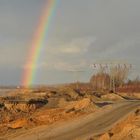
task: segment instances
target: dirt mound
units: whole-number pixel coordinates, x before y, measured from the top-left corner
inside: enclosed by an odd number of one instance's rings
[[[67,104],[65,108],[68,109],[73,109],[77,110],[81,109],[79,110],[86,108],[91,105],[91,102],[89,98],[84,98],[84,99],[77,101],[72,101]]]
[[[140,93],[119,93],[119,95],[120,95],[127,99],[140,99]]]
[[[115,125],[111,130],[99,136],[92,138],[95,140],[139,140],[140,138],[140,113],[139,115],[140,111],[140,110],[137,110],[134,114],[130,114],[125,120],[123,120]]]
[[[31,116],[31,119],[30,119],[35,126],[40,125],[45,125],[43,124],[47,125],[51,125],[50,124],[60,121],[58,122],[65,120],[72,119],[70,118],[81,116],[79,115],[85,114],[80,112],[75,113],[74,111],[70,112],[66,112],[66,111],[67,110],[58,108],[56,109],[52,109],[42,108],[44,109],[40,110]]]
[[[116,94],[112,93],[108,93],[108,94],[103,95],[102,94],[101,99],[106,100],[116,101],[119,100],[124,100],[122,97]]]
[[[101,101],[101,98],[96,96],[92,94],[90,95],[86,95],[83,97],[88,98],[89,98],[92,102]]]
[[[60,98],[58,102],[58,107],[63,108],[69,104],[68,100],[67,102],[65,98]]]
[[[94,106],[90,100],[91,99],[86,98],[78,101],[67,101],[63,98],[61,98],[58,102],[59,107],[57,108],[53,108],[51,109],[47,108],[47,106],[39,110],[30,117],[32,117],[32,121],[37,125],[45,124],[49,124],[53,123],[57,121],[66,120],[71,118],[75,116],[75,117],[81,115],[85,114],[86,112],[87,111],[92,108],[92,110],[95,110],[96,106]]]
[[[81,111],[79,110],[83,111],[82,110],[90,111],[94,111],[98,108],[97,107],[92,101],[90,98],[84,98],[80,100],[76,101],[68,101],[70,102],[66,101],[63,97],[59,102],[59,107],[62,108],[62,107],[66,109],[64,110],[71,111],[69,110],[73,111],[71,110],[76,111]]]
[[[126,139],[130,138],[131,139],[139,140],[140,138],[140,128],[135,128],[126,138]]]
[[[65,99],[69,101],[74,100],[76,100],[78,97],[78,93],[73,89],[69,87],[62,87],[57,90],[58,94],[64,97],[65,97]]]
[[[24,101],[6,101],[3,103],[5,108],[10,111],[15,111],[20,112],[18,111],[28,112],[33,111],[45,105],[47,102],[46,100],[42,101],[44,100],[29,100],[28,102]]]
[[[7,110],[12,111],[21,111],[26,112],[33,111],[38,107],[34,104],[26,104],[20,103],[16,104],[10,103],[5,103],[4,106],[5,106]]]
[[[132,93],[132,95],[130,96],[132,96],[136,99],[140,99],[140,93]]]
[[[106,133],[102,135],[97,139],[100,140],[110,140],[110,137],[108,133]]]

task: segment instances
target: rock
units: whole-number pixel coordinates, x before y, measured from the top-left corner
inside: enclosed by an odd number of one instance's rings
[[[110,137],[108,133],[104,133],[106,134],[101,135],[98,140],[110,140]]]
[[[10,128],[16,129],[21,128],[27,125],[28,123],[28,122],[26,118],[22,118],[14,121],[10,124],[7,126]]]

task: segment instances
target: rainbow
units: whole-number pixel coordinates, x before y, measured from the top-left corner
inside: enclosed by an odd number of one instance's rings
[[[48,35],[49,27],[50,29],[51,20],[55,12],[56,7],[57,3],[57,0],[47,0],[47,2],[40,19],[38,27],[33,37],[31,48],[30,47],[29,53],[27,58],[27,62],[25,63],[25,67],[22,78],[21,85],[24,86],[28,87],[32,86],[34,79],[35,79],[36,69],[41,52],[42,48],[45,47],[44,42],[47,38],[45,37]]]

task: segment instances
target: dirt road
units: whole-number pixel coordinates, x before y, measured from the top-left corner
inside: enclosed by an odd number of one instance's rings
[[[49,127],[40,127],[33,130],[23,135],[13,138],[12,140],[56,140],[82,140],[89,137],[90,136],[92,136],[103,133],[104,132],[111,128],[114,124],[122,119],[127,115],[133,111],[139,106],[140,106],[140,101],[132,101],[130,102],[125,102],[114,105],[111,107],[107,109],[103,109],[102,111],[98,111],[95,113],[93,113],[84,117],[81,117],[77,119],[73,119],[73,121],[69,121],[69,122],[55,124]]]

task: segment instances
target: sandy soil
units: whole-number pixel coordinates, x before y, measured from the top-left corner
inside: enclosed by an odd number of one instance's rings
[[[140,102],[138,101],[122,101],[111,106],[105,107],[94,113],[92,113],[83,117],[79,117],[78,119],[74,119],[72,118],[71,120],[61,123],[56,123],[52,125],[48,126],[41,126],[34,129],[28,130],[30,131],[25,131],[22,135],[18,133],[9,139],[14,140],[60,140],[84,140],[90,137],[101,134],[112,128],[118,121],[120,121],[129,114],[133,112],[136,108],[140,106]]]

